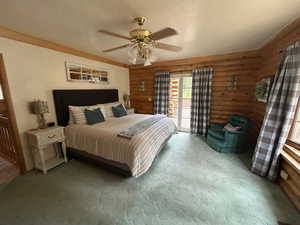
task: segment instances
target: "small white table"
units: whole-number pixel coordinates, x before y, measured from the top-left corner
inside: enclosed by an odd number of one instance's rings
[[[65,143],[64,128],[59,126],[55,127],[51,127],[44,129],[42,129],[27,131],[28,140],[29,144],[32,148],[33,151],[35,168],[42,170],[45,175],[48,170],[57,166],[63,163],[67,163],[66,147]],[[56,153],[56,157],[45,161],[45,156],[44,151],[47,146],[52,144],[53,145]],[[58,143],[61,143],[62,150],[62,154],[58,147]],[[37,155],[39,155],[39,160],[37,156]]]
[[[134,108],[129,108],[131,109],[126,109],[128,115],[129,114],[134,114]]]

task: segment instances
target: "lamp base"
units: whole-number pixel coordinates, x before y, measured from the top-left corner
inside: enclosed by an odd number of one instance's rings
[[[38,129],[44,129],[48,127],[47,124],[47,123],[44,117],[44,114],[39,114],[38,117]]]

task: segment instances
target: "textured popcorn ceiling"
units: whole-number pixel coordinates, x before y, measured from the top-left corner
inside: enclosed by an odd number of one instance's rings
[[[128,36],[129,30],[135,27],[132,20],[135,16],[143,15],[149,19],[145,26],[152,31],[156,31],[165,27],[172,27],[178,30],[180,35],[164,39],[163,42],[182,46],[183,50],[178,53],[156,50],[157,61],[208,55],[255,49],[260,47],[279,32],[282,28],[300,15],[300,0],[253,0],[249,1],[239,0],[153,0],[149,1],[141,0],[46,0],[8,0],[0,0],[0,25],[21,32],[52,41],[122,62],[127,63],[127,50],[125,49],[109,53],[102,53],[101,50],[124,44],[127,41],[97,33],[98,29],[105,29]]]

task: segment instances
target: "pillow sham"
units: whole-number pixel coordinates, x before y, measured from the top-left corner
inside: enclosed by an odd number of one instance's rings
[[[238,127],[233,126],[229,123],[225,125],[223,129],[224,130],[233,131],[237,131],[241,129],[241,127],[236,126]]]
[[[120,117],[128,115],[127,114],[127,112],[125,108],[122,104],[118,104],[120,105],[114,106],[112,107],[112,111],[114,116],[116,117]]]
[[[104,117],[100,109],[101,108],[97,108],[92,110],[88,109],[85,109],[84,112],[87,122],[87,124],[91,125],[103,122],[105,121]]]
[[[106,118],[114,117],[114,115],[112,111],[112,107],[118,106],[120,103],[121,102],[112,102],[114,103],[109,103],[103,104],[104,109]]]
[[[92,110],[100,107],[98,106],[100,105],[94,105],[90,106],[69,106],[69,110],[71,113],[73,117],[75,125],[76,124],[87,124],[87,121],[84,112],[85,109],[89,109]]]
[[[75,120],[72,113],[70,109],[69,110],[69,118],[68,125],[70,125],[75,124]]]

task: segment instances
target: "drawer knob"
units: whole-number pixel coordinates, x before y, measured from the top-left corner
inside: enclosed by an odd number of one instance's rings
[[[55,133],[54,135],[49,135],[48,138],[51,139],[55,137],[56,137]]]

